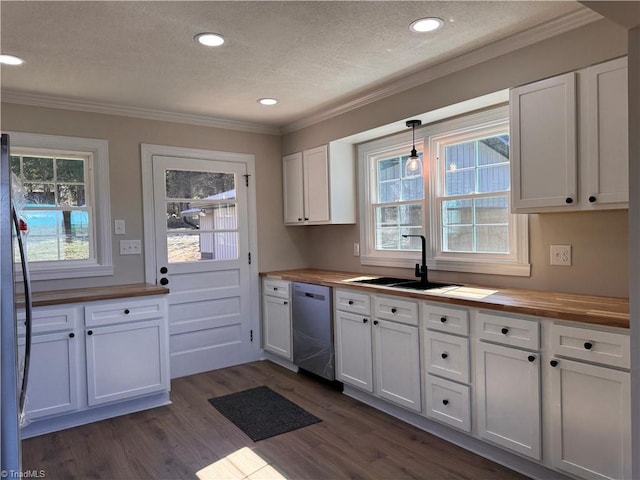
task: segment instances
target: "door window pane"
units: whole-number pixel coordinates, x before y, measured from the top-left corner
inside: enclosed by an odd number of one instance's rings
[[[202,199],[219,200],[224,199],[235,199],[235,175],[226,173],[218,173],[176,170],[167,170],[165,175],[166,187],[166,198]]]
[[[182,201],[167,201],[167,250],[169,263],[184,262],[196,262],[206,260],[237,260],[239,251],[238,228],[238,217],[236,199],[234,174],[173,170],[167,170],[165,175],[167,198],[180,199]]]

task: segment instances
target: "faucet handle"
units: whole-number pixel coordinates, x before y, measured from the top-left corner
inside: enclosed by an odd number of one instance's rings
[[[421,275],[421,266],[418,262],[415,266],[415,275],[416,277],[420,277]]]

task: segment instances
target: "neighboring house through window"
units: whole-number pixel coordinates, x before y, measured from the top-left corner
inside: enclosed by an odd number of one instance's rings
[[[113,274],[111,247],[108,169],[108,143],[102,140],[21,133],[10,133],[11,163],[12,172],[18,180],[19,191],[14,192],[14,197],[28,226],[27,245],[27,254],[32,279],[39,280],[108,275]]]
[[[416,148],[422,153],[423,169],[412,176],[405,166],[412,140],[405,133],[359,145],[359,156],[364,185],[361,197],[361,241],[363,245],[362,264],[410,267],[416,262],[416,250],[420,250],[420,239],[401,237],[406,234],[424,234],[428,240],[427,256],[429,268],[440,270],[517,275],[529,275],[527,216],[509,214],[510,188],[508,108],[502,107],[483,112],[471,114],[425,127],[417,131]]]

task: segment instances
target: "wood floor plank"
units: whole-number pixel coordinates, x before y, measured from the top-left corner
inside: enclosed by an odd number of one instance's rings
[[[179,480],[272,479],[276,480],[405,479],[470,480],[475,479],[521,480],[525,477],[398,420],[346,396],[313,378],[295,373],[266,360],[172,380],[172,405],[132,414],[23,441],[23,464],[25,469],[45,470],[47,479],[143,480]],[[255,443],[210,405],[207,399],[256,387],[264,384],[323,420],[319,423]]]

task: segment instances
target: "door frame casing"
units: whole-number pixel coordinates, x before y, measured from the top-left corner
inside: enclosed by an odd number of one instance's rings
[[[255,155],[184,147],[142,143],[141,148],[141,160],[143,207],[143,221],[145,281],[152,284],[156,284],[157,265],[155,234],[155,213],[153,178],[153,155],[159,156],[240,163],[246,164],[246,171],[250,179],[255,179]],[[260,350],[259,293],[259,282],[257,236],[256,188],[247,188],[247,210],[249,250],[251,254],[251,264],[249,264],[249,295],[250,329],[255,332],[254,339],[251,348],[254,360],[260,359]]]

